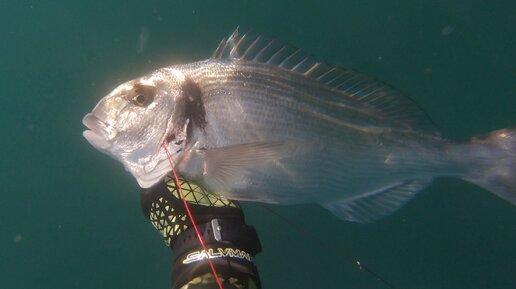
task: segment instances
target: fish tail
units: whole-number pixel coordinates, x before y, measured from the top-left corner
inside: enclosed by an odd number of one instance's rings
[[[484,136],[473,138],[467,145],[472,150],[466,150],[471,161],[472,167],[469,174],[462,178],[466,180],[482,187],[488,190],[501,198],[506,200],[516,206],[516,126],[515,128],[503,129],[492,132]]]

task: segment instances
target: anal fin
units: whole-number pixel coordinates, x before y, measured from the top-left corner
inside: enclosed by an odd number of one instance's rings
[[[349,221],[361,223],[370,223],[378,220],[392,213],[401,207],[421,190],[429,184],[430,180],[409,180],[389,187],[374,191],[358,196],[328,203],[320,204],[340,218]]]

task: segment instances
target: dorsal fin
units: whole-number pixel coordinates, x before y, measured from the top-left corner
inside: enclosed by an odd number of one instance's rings
[[[211,59],[239,59],[252,62],[271,65],[304,75],[340,92],[343,96],[358,101],[371,107],[375,110],[404,124],[410,129],[416,129],[437,135],[441,134],[427,115],[408,97],[399,91],[367,75],[351,70],[336,67],[318,60],[303,50],[274,39],[269,38],[263,35],[252,35],[248,33],[240,34],[237,28],[227,39],[223,39],[213,54]]]

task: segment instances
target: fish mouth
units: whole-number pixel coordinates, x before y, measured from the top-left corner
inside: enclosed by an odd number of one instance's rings
[[[110,126],[106,123],[98,118],[92,113],[87,113],[82,121],[84,125],[89,129],[84,131],[83,132],[83,136],[95,147],[99,149],[105,150],[112,146],[109,141],[116,135],[116,131]]]

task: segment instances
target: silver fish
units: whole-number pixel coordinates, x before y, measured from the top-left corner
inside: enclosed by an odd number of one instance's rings
[[[123,83],[102,99],[82,121],[88,128],[83,135],[93,146],[120,161],[144,189],[152,186],[171,170],[162,144],[166,145],[180,174],[201,184],[211,191],[232,199],[284,204],[315,202],[321,204],[342,219],[363,223],[372,222],[395,211],[438,176],[455,176],[474,183],[516,205],[516,128],[504,129],[463,142],[456,142],[443,138],[427,116],[414,102],[396,90],[361,73],[332,66],[317,60],[301,50],[263,36],[252,36],[236,32],[222,41],[210,59],[193,63],[162,68],[142,77]]]

